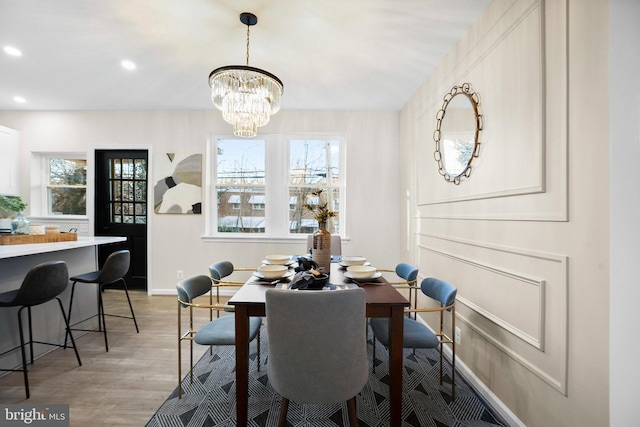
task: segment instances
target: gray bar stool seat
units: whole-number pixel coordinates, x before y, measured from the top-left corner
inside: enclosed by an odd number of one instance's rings
[[[46,303],[56,298],[65,324],[66,334],[70,334],[68,319],[59,296],[66,288],[69,282],[67,264],[62,261],[53,261],[36,265],[26,275],[20,288],[0,294],[0,307],[20,307],[17,313],[19,330],[22,365],[22,369],[0,369],[0,371],[23,371],[26,399],[30,398],[25,345],[29,344],[31,364],[34,364],[34,356],[33,343],[41,344],[66,348],[66,342],[61,344],[38,341],[33,339],[31,308]],[[25,343],[21,311],[27,307],[28,319],[29,341]],[[71,341],[78,363],[82,366],[75,342],[71,336]],[[15,347],[1,354],[1,356],[19,348]]]
[[[99,325],[98,330],[92,329],[88,329],[70,328],[70,330],[93,332],[103,332],[106,351],[109,351],[105,318],[107,316],[132,319],[138,334],[139,330],[129,295],[127,285],[124,277],[128,271],[130,266],[130,252],[127,250],[119,250],[109,255],[101,270],[78,275],[68,279],[73,282],[69,307],[69,319],[71,318],[73,299],[77,283],[92,284],[97,284],[98,300],[98,313],[90,317],[74,323],[70,326],[74,326],[87,321],[97,316]],[[105,286],[117,283],[121,281],[125,292],[130,310],[132,316],[127,316],[112,314],[105,314],[104,309],[102,295]]]

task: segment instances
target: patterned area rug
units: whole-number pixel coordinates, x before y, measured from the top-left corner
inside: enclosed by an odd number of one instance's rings
[[[403,426],[425,427],[462,426],[477,427],[508,426],[496,413],[491,410],[466,382],[456,375],[456,400],[451,399],[450,365],[445,362],[445,376],[441,387],[439,383],[439,354],[437,350],[417,350],[415,356],[411,350],[404,349],[403,399],[402,417],[404,421]],[[235,352],[233,346],[213,347],[213,356],[207,351],[194,367],[193,384],[186,375],[183,380],[183,395],[179,400],[177,388],[146,425],[149,427],[207,427],[236,425],[235,402]],[[261,370],[257,371],[256,343],[251,343],[249,386],[249,426],[269,427],[277,425],[280,405],[280,398],[271,387],[268,378],[268,344],[266,340],[266,329],[262,329]],[[369,381],[357,398],[357,412],[360,427],[380,427],[389,425],[388,352],[379,342],[376,351],[376,373],[370,372]],[[288,413],[289,426],[322,427],[348,426],[346,403],[327,405],[299,405],[291,401]],[[370,359],[370,367],[375,362]]]

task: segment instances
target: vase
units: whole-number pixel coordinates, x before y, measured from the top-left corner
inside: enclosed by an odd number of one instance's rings
[[[11,226],[12,224],[12,234],[26,235],[30,234],[30,227],[29,229],[30,222],[25,218],[21,212],[12,220]]]
[[[312,235],[312,260],[318,264],[318,267],[328,274],[330,273],[331,255],[331,233],[327,229],[327,222],[319,222],[319,229]]]

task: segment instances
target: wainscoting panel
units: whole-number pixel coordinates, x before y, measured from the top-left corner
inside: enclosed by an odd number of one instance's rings
[[[421,234],[419,238],[419,267],[422,275],[437,277],[449,281],[458,287],[458,319],[468,328],[537,375],[559,391],[566,394],[567,348],[567,286],[568,260],[566,256],[455,238],[432,234]]]
[[[448,75],[436,76],[441,93],[434,93],[434,85],[429,86],[430,93],[422,93],[421,104],[414,112],[414,120],[425,123],[424,142],[417,147],[416,163],[420,164],[417,191],[417,203],[421,217],[434,218],[555,221],[566,221],[568,217],[567,200],[567,167],[566,163],[567,137],[566,32],[556,30],[561,26],[547,21],[545,13],[546,3],[538,0],[514,1],[507,12],[493,19],[491,31],[476,40],[472,37],[448,58]],[[439,175],[434,159],[432,137],[436,123],[436,114],[442,103],[442,97],[453,85],[468,82],[479,95],[484,127],[480,136],[481,147],[470,177],[457,186],[447,182]],[[566,4],[560,3],[561,8],[554,3],[554,7],[566,14]]]

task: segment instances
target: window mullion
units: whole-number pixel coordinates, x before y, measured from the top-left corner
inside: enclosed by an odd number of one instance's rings
[[[286,139],[276,135],[271,135],[267,138],[266,148],[267,158],[266,171],[267,169],[266,184],[266,198],[267,202],[266,213],[267,236],[284,236],[288,231],[288,190],[286,185],[288,176],[288,148]]]

